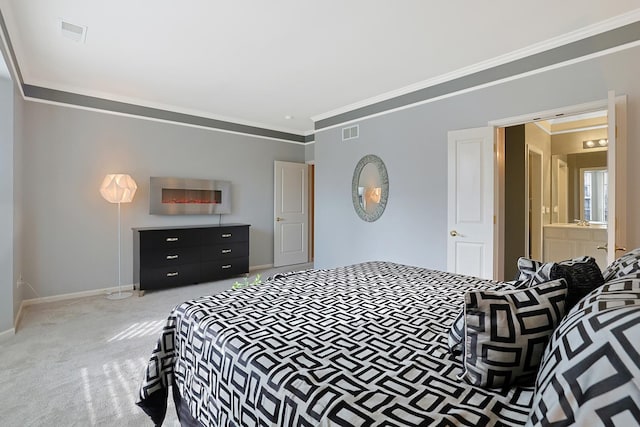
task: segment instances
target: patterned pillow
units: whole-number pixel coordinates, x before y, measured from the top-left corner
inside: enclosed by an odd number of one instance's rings
[[[465,293],[465,342],[463,348],[463,373],[458,377],[473,385],[491,388],[498,388],[514,384],[531,384],[535,379],[540,361],[549,337],[564,315],[564,303],[567,292],[567,284],[563,278],[529,288],[505,291],[473,291]]]
[[[526,280],[530,280],[535,274],[538,270],[543,264],[542,262],[530,259],[524,257],[520,257],[517,262],[519,273],[517,280],[521,281]]]
[[[623,277],[640,271],[640,248],[637,248],[623,255],[608,266],[603,272],[604,281],[607,281]]]
[[[640,277],[614,280],[594,291],[570,312],[562,321],[551,337],[542,360],[536,381],[536,388],[527,426],[572,425],[626,426],[640,425],[640,347]]]
[[[449,349],[451,353],[458,353],[462,351],[462,344],[464,332],[464,309],[462,309],[454,321],[450,328],[448,336],[448,343]]]
[[[448,336],[448,345],[451,353],[460,353],[462,350],[462,345],[464,333],[464,325],[465,321],[464,314],[464,308],[462,308],[450,328]],[[509,290],[527,287],[529,281],[511,281],[496,286],[493,290]]]
[[[548,263],[542,264],[530,280],[530,286],[561,278],[567,279],[568,291],[566,305],[567,312],[583,297],[593,290],[600,286],[605,282],[600,269],[593,257],[586,256],[554,263]]]

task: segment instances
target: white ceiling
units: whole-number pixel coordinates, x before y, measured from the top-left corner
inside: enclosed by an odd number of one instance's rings
[[[374,0],[236,0],[232,1],[198,0],[183,2],[172,0],[0,0],[0,6],[23,79],[27,84],[301,134],[313,131],[312,117],[321,118],[372,98],[380,99],[403,90],[421,87],[430,81],[494,59],[571,33],[575,39],[578,31],[621,15],[638,14],[640,0],[538,0],[535,4],[509,0],[476,1]],[[60,19],[88,27],[85,44],[61,36]]]

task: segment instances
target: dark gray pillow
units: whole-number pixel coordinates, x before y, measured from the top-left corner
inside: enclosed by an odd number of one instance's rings
[[[504,291],[470,291],[465,294],[463,361],[463,373],[458,377],[473,385],[490,388],[499,388],[515,384],[531,384],[535,379],[540,361],[549,338],[565,314],[564,304],[567,293],[567,284],[563,278],[529,288]]]

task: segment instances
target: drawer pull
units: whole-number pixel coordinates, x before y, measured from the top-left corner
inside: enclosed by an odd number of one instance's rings
[[[171,260],[178,259],[179,255],[167,255],[166,258],[167,260]]]
[[[174,277],[178,276],[179,273],[177,272],[170,272],[165,275],[168,277]]]
[[[179,238],[177,237],[168,237],[164,240],[166,240],[166,242],[175,242],[179,240]]]
[[[227,254],[232,252],[232,249],[222,249],[221,252],[223,254]]]
[[[232,233],[224,233],[226,234],[222,234],[221,237],[224,238],[228,238],[232,236]]]
[[[224,269],[228,269],[232,267],[232,265],[230,264],[226,264],[228,265],[222,265],[221,268]]]

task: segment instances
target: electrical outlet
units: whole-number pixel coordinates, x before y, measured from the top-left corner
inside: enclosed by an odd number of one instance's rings
[[[18,289],[26,284],[26,281],[25,283],[21,274],[20,276],[16,283],[16,286]]]

